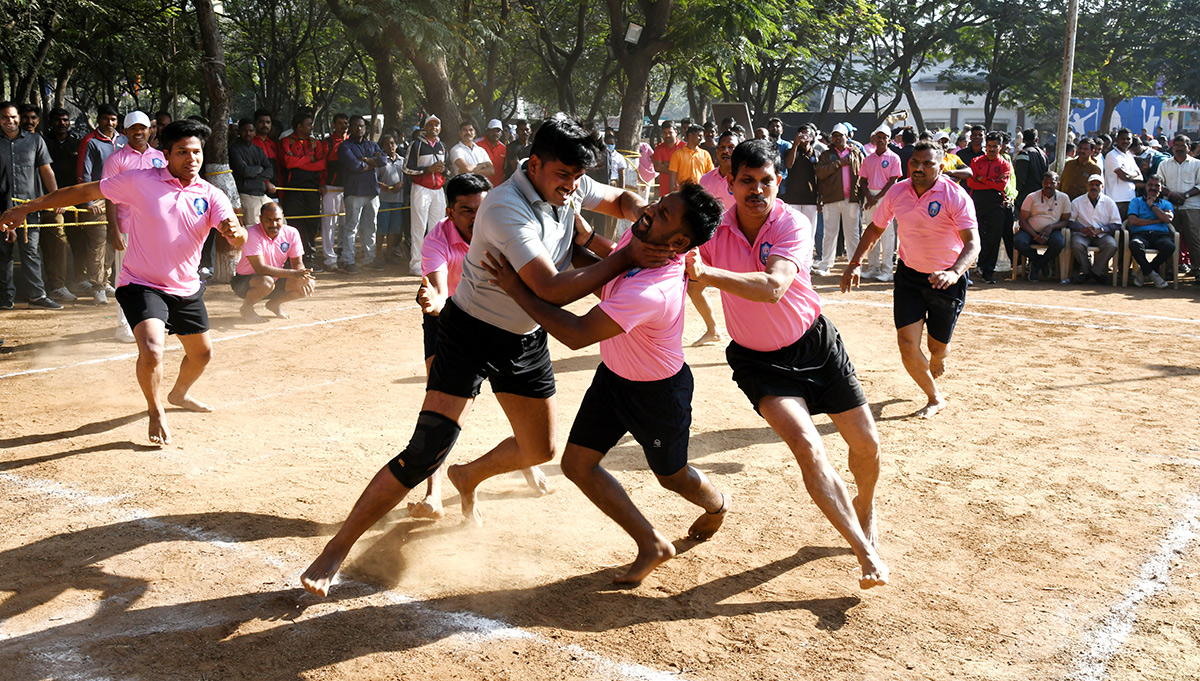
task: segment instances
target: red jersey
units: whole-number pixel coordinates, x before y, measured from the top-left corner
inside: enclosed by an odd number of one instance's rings
[[[299,186],[311,188],[316,188],[325,182],[327,155],[325,143],[310,136],[303,139],[298,138],[293,134],[282,139],[279,144],[279,152],[285,173],[282,177],[282,186]],[[306,171],[319,174],[319,184],[311,187],[308,183],[297,185],[292,185],[292,170]]]
[[[970,167],[973,173],[972,177],[967,179],[967,187],[973,191],[978,190],[994,190],[1002,193],[1006,191],[1007,184],[1013,170],[1011,164],[1002,157],[992,160],[985,154],[971,160]]]

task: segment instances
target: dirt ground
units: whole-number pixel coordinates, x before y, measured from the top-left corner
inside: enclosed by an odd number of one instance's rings
[[[724,528],[706,544],[682,540],[698,509],[657,486],[637,446],[626,439],[605,462],[680,554],[635,589],[611,589],[610,578],[633,557],[633,543],[564,479],[555,463],[545,467],[554,492],[535,499],[517,473],[483,486],[484,529],[465,528],[452,488],[447,488],[448,519],[418,522],[397,509],[359,542],[328,600],[300,591],[297,577],[332,534],[372,473],[408,440],[423,392],[419,313],[413,302],[417,280],[389,275],[324,276],[316,299],[291,305],[292,318],[255,326],[239,321],[234,295],[221,285],[208,292],[216,356],[193,394],[217,407],[213,414],[167,413],[175,444],[151,448],[130,346],[112,340],[115,306],[71,305],[61,313],[16,310],[0,320],[0,619],[0,677],[7,680],[200,679],[714,679],[1187,679],[1200,677],[1200,426],[1200,289],[1152,290],[1006,283],[971,290],[943,385],[951,407],[928,423],[908,418],[924,401],[902,368],[892,328],[889,285],[873,284],[846,296],[836,292],[832,277],[817,281],[828,315],[840,329],[877,418],[884,451],[879,497],[883,556],[892,569],[890,586],[860,592],[852,553],[809,499],[792,456],[734,387],[721,346],[687,350],[697,382],[691,460],[734,500]],[[572,352],[555,343],[560,443],[598,361],[596,349]],[[508,433],[503,414],[485,389],[451,459],[473,458]],[[846,448],[827,418],[817,418],[831,458],[845,477]],[[172,340],[167,375],[172,379],[181,353]],[[693,314],[686,336],[702,330]]]

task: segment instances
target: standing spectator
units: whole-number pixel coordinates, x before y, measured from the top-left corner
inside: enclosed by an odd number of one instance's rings
[[[259,147],[276,168],[275,177],[283,176],[279,157],[278,142],[270,136],[273,126],[273,114],[265,109],[258,109],[253,114],[256,132],[256,136],[252,141],[254,145]]]
[[[1144,180],[1135,157],[1129,150],[1132,140],[1132,132],[1126,128],[1122,128],[1118,131],[1113,147],[1104,157],[1105,191],[1116,202],[1122,218],[1128,217],[1130,202],[1135,196],[1138,183]]]
[[[473,173],[483,175],[490,178],[493,172],[493,163],[487,150],[481,145],[475,143],[475,129],[472,122],[465,120],[460,123],[459,134],[461,140],[448,151],[448,176],[452,177],[461,174]]]
[[[9,189],[0,204],[8,206],[16,199],[31,200],[57,189],[49,152],[42,136],[20,129],[16,104],[0,101],[0,157],[0,162],[9,180]],[[16,291],[13,275],[14,250],[19,249],[22,263],[22,276],[27,289],[30,308],[61,309],[61,305],[47,296],[42,280],[39,229],[33,228],[7,231],[0,239],[0,310],[13,309]],[[39,212],[26,216],[26,222],[31,225],[39,224]],[[47,192],[39,191],[39,180]]]
[[[857,147],[848,144],[849,129],[842,123],[835,125],[830,135],[831,146],[819,156],[815,170],[819,189],[823,216],[830,219],[825,220],[820,259],[813,270],[819,276],[828,276],[836,256],[839,232],[843,234],[847,253],[853,253],[857,247],[860,235],[860,212],[861,198],[857,178],[864,159],[862,152]]]
[[[911,126],[907,126],[897,131],[894,135],[900,139],[900,144],[893,142],[889,144],[889,148],[899,157],[901,163],[902,179],[908,179],[908,163],[913,154],[917,138],[916,134]],[[863,224],[869,224],[865,219]]]
[[[97,289],[105,289],[105,297],[114,293],[116,288],[109,287],[105,280],[107,242],[103,201],[95,201],[88,205],[88,213],[79,215],[84,216],[84,221],[98,223],[73,229],[68,236],[77,270],[83,266],[83,279],[78,285],[77,292],[94,295]],[[77,178],[81,184],[101,180],[104,160],[127,144],[127,138],[117,133],[118,114],[116,108],[108,104],[101,104],[97,110],[96,127],[84,136],[80,142],[76,172]]]
[[[399,153],[395,134],[384,134],[379,141],[384,155],[383,164],[376,169],[376,178],[380,194],[380,210],[377,221],[377,252],[379,260],[387,259],[392,262],[398,262],[404,258],[401,248],[404,231],[403,207],[404,157]]]
[[[786,158],[789,152],[792,147],[792,143],[783,138],[784,126],[782,120],[777,117],[772,117],[768,122],[767,130],[769,138],[777,147],[781,159]],[[780,195],[786,191],[786,179],[788,176],[788,170],[785,165],[780,176],[781,180],[779,190]]]
[[[1103,171],[1100,165],[1093,159],[1093,152],[1095,148],[1095,143],[1090,137],[1082,137],[1077,143],[1075,158],[1068,158],[1063,167],[1061,179],[1061,188],[1073,201],[1089,192],[1089,179],[1094,175],[1103,175]]]
[[[670,163],[675,152],[687,144],[682,140],[678,140],[676,126],[674,122],[667,120],[661,123],[661,132],[662,142],[655,147],[652,158],[655,170],[658,174],[658,196],[664,196],[669,193],[670,181]]]
[[[1049,161],[1045,153],[1038,144],[1038,130],[1030,128],[1022,132],[1023,147],[1013,158],[1014,175],[1016,184],[1017,194],[1015,205],[1019,207],[1024,205],[1025,197],[1044,189],[1044,176],[1049,169]]]
[[[685,133],[685,145],[681,147],[672,155],[669,165],[669,184],[667,189],[668,193],[674,191],[681,185],[688,182],[697,183],[703,175],[713,169],[713,163],[710,155],[699,148],[703,132],[703,127],[696,125],[691,125]]]
[[[1060,229],[1069,225],[1072,211],[1071,202],[1066,194],[1058,190],[1058,175],[1052,171],[1045,171],[1041,190],[1027,195],[1022,201],[1018,221],[1020,229],[1014,237],[1014,248],[1028,259],[1027,271],[1030,282],[1038,282],[1040,276],[1049,276],[1050,265],[1066,245]],[[1034,248],[1034,244],[1047,246],[1046,254],[1039,256]],[[1068,273],[1060,272],[1065,282]]]
[[[638,146],[639,158],[637,168],[637,192],[643,199],[647,201],[656,176],[653,157],[654,153],[654,149],[647,142],[639,142]]]
[[[421,273],[421,249],[424,236],[445,214],[445,197],[442,188],[446,181],[446,148],[438,138],[441,128],[441,120],[435,115],[430,115],[425,122],[423,134],[411,143],[405,163],[405,173],[413,177],[412,192],[410,202],[410,246],[409,273],[419,277]]]
[[[800,127],[796,134],[791,148],[785,157],[785,166],[792,181],[788,183],[787,190],[780,198],[808,218],[811,226],[816,227],[819,208],[819,192],[816,174],[816,166],[819,155],[814,146],[816,131],[814,124],[809,123]]]
[[[151,134],[151,144],[161,151],[162,149],[158,137],[162,130],[174,120],[168,111],[160,110],[155,113]]]
[[[974,159],[985,154],[985,128],[981,125],[974,125],[970,127],[969,136],[969,143],[956,152],[957,156],[969,167]]]
[[[229,148],[229,156],[231,169],[240,198],[244,223],[250,225],[258,223],[262,206],[271,201],[265,194],[273,193],[275,176],[275,164],[271,163],[261,148],[252,142],[256,133],[254,121],[248,118],[239,120],[237,136]]]
[[[504,179],[510,177],[517,169],[521,161],[529,157],[531,148],[530,137],[530,127],[528,121],[520,118],[516,123],[515,139],[506,152],[504,167]]]
[[[68,236],[63,226],[40,227],[40,236],[44,259],[44,277],[49,297],[58,302],[73,302],[78,299],[67,287],[83,279],[83,260],[78,261],[74,269],[79,273],[75,277],[67,269]],[[48,129],[42,133],[50,155],[52,167],[58,188],[75,184],[79,143],[80,139],[71,132],[69,115],[65,109],[55,108],[50,111],[47,118]],[[65,221],[62,214],[54,214],[55,221],[60,225]],[[80,228],[72,228],[72,233],[78,232]]]
[[[891,187],[903,177],[900,157],[888,144],[891,132],[887,125],[880,125],[871,135],[873,146],[863,161],[858,174],[859,192],[863,199],[862,224],[872,224],[876,206]],[[896,227],[894,221],[887,221],[879,241],[867,254],[867,266],[860,276],[864,278],[875,278],[883,282],[893,281],[893,264],[896,247]]]
[[[703,139],[699,147],[708,152],[712,158],[714,166],[718,165],[718,160],[716,126],[712,120],[707,120],[703,127]]]
[[[1175,248],[1168,226],[1174,219],[1171,203],[1162,196],[1162,180],[1155,175],[1146,181],[1146,196],[1132,198],[1128,206],[1129,250],[1133,259],[1139,266],[1140,272],[1135,275],[1134,284],[1139,287],[1143,285],[1145,277],[1149,277],[1157,288],[1164,288],[1168,285],[1159,269],[1171,261]],[[1154,250],[1158,253],[1152,262],[1147,260],[1146,250]]]
[[[964,181],[972,175],[969,167],[950,147],[950,137],[947,131],[937,133],[935,140],[943,151],[943,156],[941,168],[941,174],[957,181]]]
[[[492,170],[484,174],[488,177],[494,186],[499,184],[504,180],[503,169],[506,156],[506,146],[500,139],[503,127],[502,121],[493,118],[488,123],[484,138],[478,143],[488,154]]]
[[[973,176],[966,181],[975,206],[982,248],[979,258],[979,270],[984,283],[995,284],[994,275],[1000,243],[1002,238],[1011,259],[1013,233],[1010,209],[1011,205],[1006,194],[1006,188],[1012,173],[1012,165],[1000,155],[1002,135],[994,130],[986,135],[985,155],[974,157],[970,163]]]
[[[1120,227],[1121,219],[1115,202],[1103,192],[1103,176],[1098,172],[1087,178],[1088,191],[1072,201],[1071,229],[1072,233],[1071,244],[1074,261],[1080,268],[1080,273],[1073,278],[1075,284],[1085,283],[1090,279],[1102,284],[1106,282],[1106,275],[1110,261],[1117,251],[1117,243],[1113,236]],[[1091,246],[1099,248],[1095,259],[1089,267],[1087,249]]]
[[[385,267],[375,260],[376,219],[379,206],[379,191],[375,170],[385,164],[383,152],[377,144],[366,136],[366,121],[362,116],[356,115],[350,118],[349,137],[339,146],[338,159],[342,169],[345,200],[345,226],[339,265],[342,271],[349,274],[357,274],[356,255],[356,236],[363,249],[363,266],[370,270],[381,270]]]
[[[336,245],[339,240],[339,235],[345,228],[342,170],[338,158],[339,147],[347,137],[350,117],[344,113],[336,113],[333,119],[333,130],[326,144],[327,159],[324,191],[321,195],[322,201],[321,212],[324,216],[321,223],[323,263],[319,268],[314,258],[314,269],[318,271],[336,269],[337,263]]]
[[[20,128],[28,133],[35,134],[39,125],[41,117],[41,109],[35,105],[29,104],[21,104],[18,108],[18,113],[20,120]]]
[[[321,190],[326,180],[328,154],[324,142],[313,137],[314,119],[309,109],[301,109],[292,119],[293,132],[280,141],[279,149],[284,175],[280,180],[285,189],[281,196],[286,213],[290,215],[289,224],[295,227],[300,235],[303,246],[303,261],[306,268],[314,268],[321,264],[321,259],[316,257],[315,239],[321,232],[321,218],[314,217],[322,212]],[[259,222],[257,214],[252,218],[247,214],[246,223],[252,225]],[[300,191],[286,191],[287,187]]]
[[[1200,263],[1196,262],[1200,255],[1200,160],[1188,156],[1188,149],[1191,139],[1180,133],[1173,139],[1171,149],[1174,155],[1159,165],[1157,176],[1161,179],[1165,195],[1174,206],[1175,227],[1182,236],[1191,258],[1190,269],[1193,274],[1200,274]]]

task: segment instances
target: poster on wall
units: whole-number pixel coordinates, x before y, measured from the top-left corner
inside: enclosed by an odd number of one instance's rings
[[[1167,130],[1169,121],[1179,126],[1179,115],[1172,120],[1165,117],[1166,103],[1159,97],[1140,96],[1124,100],[1116,106],[1111,119],[1111,126],[1114,130],[1125,126],[1136,134],[1144,132],[1157,135],[1159,126],[1163,127],[1162,134],[1173,134]],[[1073,108],[1068,118],[1071,129],[1078,134],[1097,132],[1104,114],[1104,104],[1102,98],[1073,99]],[[1182,129],[1188,129],[1185,125]]]

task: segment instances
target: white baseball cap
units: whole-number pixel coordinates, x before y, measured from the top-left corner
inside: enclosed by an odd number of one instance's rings
[[[936,133],[935,136],[935,140],[944,140],[942,139],[949,140],[951,135],[946,131],[943,130]]]
[[[131,126],[140,124],[149,128],[151,124],[149,117],[144,112],[135,110],[128,113],[125,117],[123,123],[123,128],[128,128]]]
[[[441,120],[436,114],[430,114],[425,121],[425,124],[427,124],[431,121],[437,120],[440,124]]]
[[[891,130],[889,126],[885,124],[881,124],[872,132],[872,136],[878,132],[883,132],[889,139],[892,135]]]
[[[843,123],[837,123],[833,128],[830,133],[840,133],[848,137],[850,133],[848,127]]]
[[[498,119],[492,119],[488,122],[487,129],[502,129],[504,124]]]
[[[1104,179],[1102,175],[1098,174],[1094,174],[1088,177],[1087,182],[1089,184],[1095,181],[1099,181],[1102,185],[1104,183]]]

